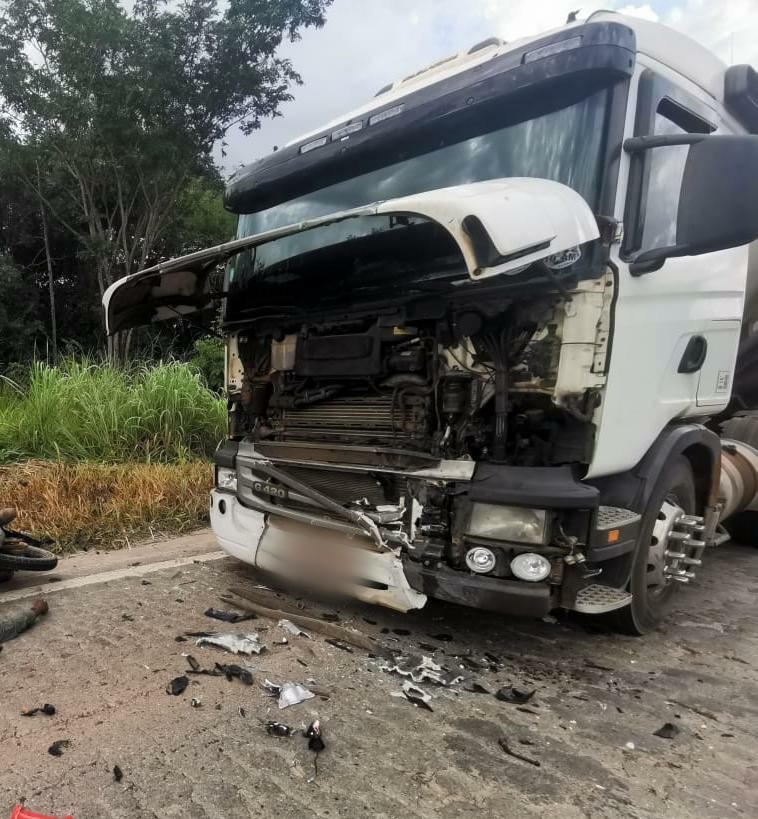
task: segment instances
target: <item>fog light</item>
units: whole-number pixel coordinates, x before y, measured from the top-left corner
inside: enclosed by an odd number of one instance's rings
[[[496,556],[490,549],[483,547],[476,547],[471,549],[466,553],[465,562],[468,568],[475,573],[487,573],[493,570],[496,564]]]
[[[549,576],[551,569],[551,563],[544,557],[534,553],[525,553],[517,555],[511,562],[510,565],[511,570],[516,577],[523,580],[535,582],[541,581],[545,579]]]

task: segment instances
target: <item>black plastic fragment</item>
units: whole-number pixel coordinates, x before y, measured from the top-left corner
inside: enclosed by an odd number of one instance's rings
[[[320,720],[314,720],[304,732],[304,736],[309,739],[308,746],[309,750],[319,753],[325,749],[325,744],[323,740],[320,723]]]
[[[189,679],[186,675],[182,675],[171,680],[166,687],[166,691],[168,694],[176,696],[181,694],[185,691],[189,684]]]
[[[471,693],[491,694],[492,692],[487,688],[483,685],[475,681],[473,681],[464,687],[464,690]]]
[[[526,691],[512,687],[503,687],[496,692],[495,697],[499,700],[505,702],[513,703],[521,705],[529,701],[535,693],[535,689],[530,691]]]
[[[177,643],[187,642],[187,637],[181,636],[183,635],[179,635],[174,638]]]
[[[396,628],[392,629],[392,631],[395,635],[402,636],[409,636],[411,635],[411,631],[407,629],[403,628]]]
[[[667,722],[654,732],[654,735],[666,739],[672,739],[679,734],[680,730],[677,726],[669,722]]]
[[[537,760],[529,757],[513,750],[510,746],[506,737],[503,736],[499,738],[498,743],[503,751],[507,754],[513,757],[536,767],[540,767],[541,763]]]
[[[122,781],[123,777],[123,771],[117,763],[113,768],[113,773],[114,781],[118,783]]]
[[[29,717],[36,715],[37,713],[41,713],[50,716],[54,715],[56,712],[56,708],[51,704],[47,703],[42,706],[23,710],[21,713],[22,716]]]
[[[63,754],[63,750],[70,746],[70,740],[65,739],[61,740],[58,740],[54,742],[49,746],[48,751],[49,754],[55,757],[61,757]]]
[[[191,670],[196,672],[200,669],[200,665],[198,661],[191,655],[187,655],[186,659],[189,666],[190,666]]]
[[[295,729],[285,724],[274,721],[268,721],[265,727],[267,734],[283,738],[290,737],[294,733]]]
[[[328,622],[336,622],[340,621],[340,617],[337,613],[333,612],[323,612],[320,614],[320,618]]]
[[[340,640],[333,638],[326,638],[325,642],[341,650],[349,653],[353,653],[353,649],[346,643]]]
[[[253,685],[253,675],[249,670],[245,669],[238,665],[234,664],[223,664],[215,663],[216,670],[229,681],[231,681],[235,678],[238,678],[244,685]]]
[[[230,623],[236,623],[257,618],[257,615],[250,613],[243,613],[220,610],[211,607],[204,612],[205,616],[218,620]]]

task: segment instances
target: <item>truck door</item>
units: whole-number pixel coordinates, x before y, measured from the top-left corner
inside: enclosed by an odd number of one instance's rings
[[[726,405],[729,399],[742,318],[742,287],[737,287],[734,273],[744,268],[743,249],[739,249],[691,257],[668,258],[659,270],[644,275],[657,278],[655,298],[667,301],[670,312],[669,328],[677,327],[676,338],[660,332],[660,341],[670,346],[660,353],[669,356],[667,385],[681,402],[689,392],[690,407],[679,414],[688,415],[703,414],[699,407],[719,408]],[[676,217],[683,174],[688,151],[687,146],[671,146],[653,150],[635,160],[637,167],[630,170],[630,190],[636,174],[638,199],[628,214],[625,250],[630,259],[636,252],[676,244]],[[653,134],[660,135],[714,132],[720,124],[718,115],[703,99],[685,91],[666,78],[648,70],[641,76],[635,135]]]

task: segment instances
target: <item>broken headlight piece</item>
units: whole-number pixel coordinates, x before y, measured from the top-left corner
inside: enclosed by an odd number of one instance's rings
[[[237,491],[237,475],[236,470],[225,467],[216,467],[216,488],[222,491],[235,492]]]

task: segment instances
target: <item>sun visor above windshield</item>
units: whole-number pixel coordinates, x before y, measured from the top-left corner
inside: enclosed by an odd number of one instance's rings
[[[118,281],[107,290],[103,299],[108,334],[156,321],[190,315],[208,308],[221,294],[210,287],[211,274],[232,257],[245,250],[289,236],[339,222],[366,216],[407,215],[422,217],[437,223],[452,236],[460,250],[469,276],[474,279],[519,272],[534,262],[571,250],[597,238],[599,233],[596,221],[588,204],[576,191],[556,181],[523,177],[481,182],[446,188],[394,199],[274,229],[164,262]]]
[[[284,147],[239,171],[226,187],[225,204],[228,210],[240,214],[257,212],[302,195],[413,156],[424,154],[439,147],[442,134],[446,145],[480,134],[483,121],[489,129],[500,119],[519,118],[522,107],[540,108],[555,109],[631,76],[636,58],[635,32],[622,22],[601,21],[575,25],[507,50],[477,64],[404,95],[378,95],[375,102],[345,120]]]

